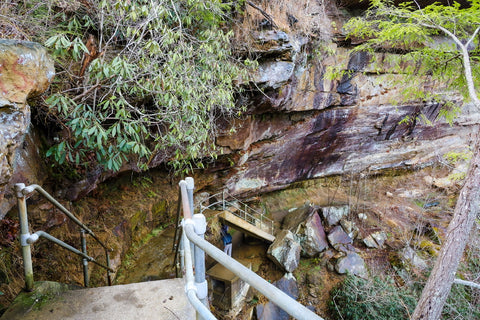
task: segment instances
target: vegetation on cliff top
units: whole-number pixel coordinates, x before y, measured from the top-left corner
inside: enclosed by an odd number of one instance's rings
[[[218,119],[233,116],[239,112],[234,97],[240,88],[235,82],[246,77],[246,65],[233,57],[232,50],[230,24],[240,4],[211,0],[154,1],[138,0],[127,1],[105,0],[44,1],[28,0],[14,4],[3,4],[1,9],[17,19],[7,21],[8,36],[41,42],[48,47],[55,60],[57,76],[50,90],[43,100],[44,114],[59,127],[54,146],[47,151],[47,156],[51,156],[60,164],[68,163],[77,166],[99,163],[106,169],[117,171],[128,161],[135,162],[139,169],[147,168],[152,162],[156,164],[169,162],[177,171],[203,165],[191,161],[205,157],[215,157],[217,153],[213,139],[217,130],[216,123]]]
[[[379,50],[399,49],[406,52],[397,63],[398,70],[417,79],[421,76],[428,83],[433,84],[439,80],[451,85],[457,91],[463,91],[465,98],[469,100],[476,109],[480,108],[480,101],[477,94],[480,82],[479,44],[480,20],[480,0],[472,0],[463,6],[455,2],[451,5],[435,4],[424,6],[415,1],[403,3],[397,6],[391,0],[371,0],[371,6],[364,16],[349,21],[345,26],[350,35],[365,39],[363,43],[356,50],[372,52]],[[432,271],[413,314],[411,319],[439,319],[446,300],[450,292],[459,265],[471,231],[477,217],[480,204],[480,191],[478,187],[480,180],[480,136],[476,135],[473,145],[473,157],[455,208],[454,214],[448,228],[446,237]],[[425,95],[427,91],[417,81],[404,84],[413,90],[407,97],[417,97],[442,103],[442,99],[437,96]],[[443,113],[447,119],[453,117],[460,106],[451,105],[454,110],[447,110]]]

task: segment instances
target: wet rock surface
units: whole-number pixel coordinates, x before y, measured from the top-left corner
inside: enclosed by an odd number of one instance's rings
[[[40,44],[26,41],[7,40],[3,39],[0,43],[0,137],[0,195],[0,217],[1,219],[16,201],[11,191],[14,182],[41,183],[45,177],[45,173],[40,166],[42,162],[38,156],[38,140],[35,141],[34,133],[30,131],[29,139],[25,138],[30,125],[30,108],[27,104],[27,99],[42,93],[47,89],[54,76],[54,69],[53,62],[48,56],[46,51]],[[15,181],[12,181],[15,174]]]

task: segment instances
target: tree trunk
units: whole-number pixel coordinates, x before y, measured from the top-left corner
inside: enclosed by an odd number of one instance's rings
[[[480,207],[480,134],[477,135],[469,170],[465,179],[465,183],[461,191],[457,201],[453,217],[448,227],[445,241],[442,247],[431,274],[423,290],[419,301],[413,314],[412,319],[436,320],[440,318],[443,307],[452,286],[459,263],[461,259],[474,222]]]

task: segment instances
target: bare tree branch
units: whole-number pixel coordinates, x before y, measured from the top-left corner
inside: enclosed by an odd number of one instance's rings
[[[456,278],[455,280],[454,278],[454,283],[463,285],[472,287],[478,289],[480,289],[480,284],[475,283],[475,282],[463,280]]]
[[[248,4],[252,7],[256,9],[262,13],[262,14],[272,25],[275,29],[278,29],[278,25],[274,22],[273,17],[266,12],[250,1],[247,1]]]

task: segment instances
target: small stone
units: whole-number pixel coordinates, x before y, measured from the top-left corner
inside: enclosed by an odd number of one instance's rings
[[[343,228],[350,238],[355,239],[358,233],[358,227],[356,227],[355,223],[351,221],[345,220],[341,220],[340,223]]]
[[[366,220],[368,218],[366,214],[364,213],[359,213],[358,216],[359,219],[362,220]]]
[[[387,234],[383,231],[379,231],[371,234],[371,237],[375,240],[379,247],[383,247],[384,244],[387,238]]]
[[[376,242],[371,235],[368,235],[367,237],[363,239],[364,244],[369,248],[378,248],[378,246]]]
[[[427,264],[424,260],[419,257],[415,250],[408,246],[407,246],[400,252],[400,256],[402,259],[404,263],[408,263],[412,265],[413,267],[418,269],[423,270],[427,269]]]

